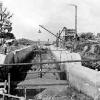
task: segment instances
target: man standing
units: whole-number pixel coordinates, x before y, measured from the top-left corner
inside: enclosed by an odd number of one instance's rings
[[[7,44],[5,42],[3,45],[3,49],[5,56],[7,52]]]

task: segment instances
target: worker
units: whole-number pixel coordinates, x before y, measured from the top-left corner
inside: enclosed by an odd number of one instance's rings
[[[6,56],[7,50],[7,44],[5,42],[3,45],[3,51]]]

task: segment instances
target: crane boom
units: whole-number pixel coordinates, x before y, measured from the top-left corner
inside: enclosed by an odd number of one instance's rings
[[[58,38],[63,41],[61,42],[64,42],[64,40],[59,37],[52,32],[47,29],[41,25],[38,25],[45,30],[50,33],[57,38]]]

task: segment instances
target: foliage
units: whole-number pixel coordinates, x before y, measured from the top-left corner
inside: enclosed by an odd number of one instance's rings
[[[0,10],[1,8],[0,15],[0,38],[14,39],[15,37],[13,33],[11,33],[12,29],[12,24],[11,20],[10,20],[13,14],[9,14],[11,13],[8,11],[7,12],[7,8],[3,8],[2,5],[2,3],[0,3]]]
[[[0,36],[0,38],[13,39],[15,39],[15,37],[13,33],[1,33]]]
[[[22,38],[23,39],[19,39],[16,41],[20,44],[25,45],[30,45],[35,44],[37,43],[33,41],[28,39]]]
[[[80,38],[87,39],[91,39],[89,40],[94,39],[94,37],[93,33],[89,32],[85,33],[82,33],[80,36]]]

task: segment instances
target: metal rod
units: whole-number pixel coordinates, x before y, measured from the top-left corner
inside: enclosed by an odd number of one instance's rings
[[[47,49],[49,51],[66,51],[66,49],[64,50],[53,50]],[[35,50],[33,51],[37,51],[46,52],[42,50]],[[43,49],[45,50],[47,48]]]
[[[61,63],[65,63],[69,62],[67,63],[76,62],[93,62],[100,61],[100,59],[96,59],[92,60],[93,59],[89,60],[70,60],[60,61],[56,61],[46,62],[48,61],[44,62],[39,63],[41,62],[36,63],[38,62],[34,63],[22,63],[10,64],[0,64],[0,66],[20,66],[31,65],[44,64],[50,64]]]
[[[68,85],[69,83],[67,81],[63,83],[52,83],[52,84],[46,84],[46,83],[45,84],[34,84],[32,86],[36,87],[35,86],[52,86],[52,85]],[[19,85],[18,87],[20,87]],[[31,85],[30,85],[31,86]],[[24,86],[23,86],[24,87]]]
[[[38,71],[33,71],[35,72],[20,72],[23,73],[31,74],[40,73],[60,73],[65,71],[40,71],[42,72]]]

